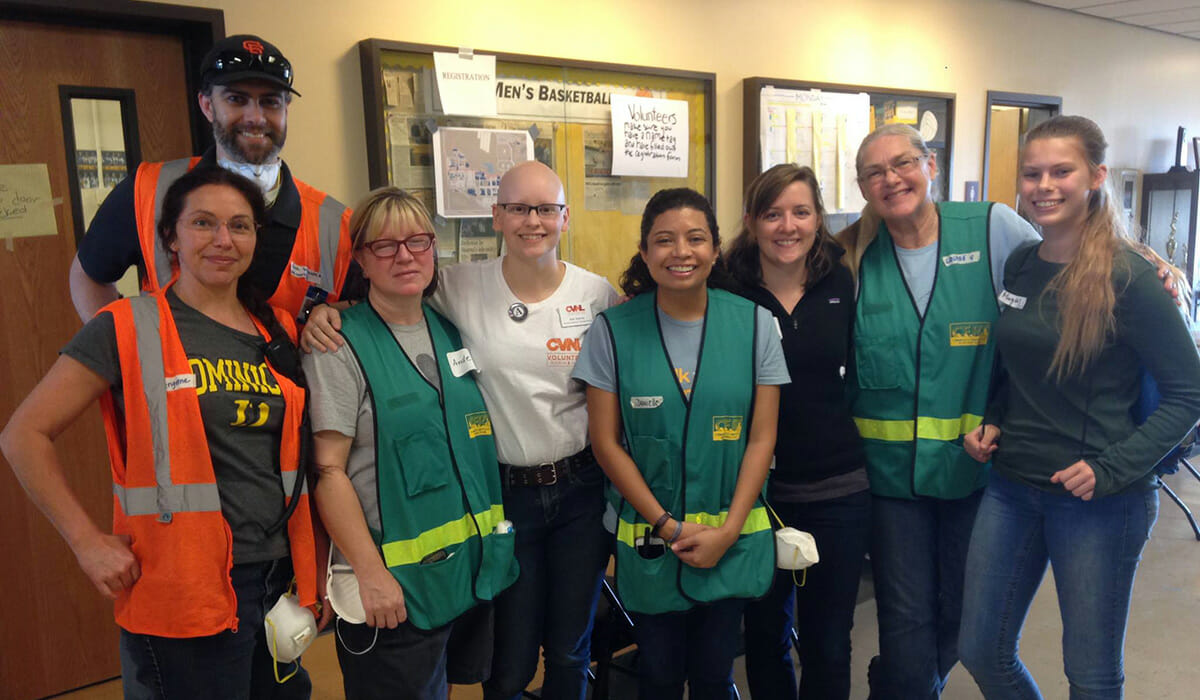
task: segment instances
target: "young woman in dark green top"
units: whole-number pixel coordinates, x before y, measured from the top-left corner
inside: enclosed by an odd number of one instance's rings
[[[1020,197],[1029,215],[1042,229],[1044,241],[1014,252],[1005,267],[1002,314],[995,328],[1003,380],[982,426],[965,437],[965,449],[979,462],[992,458],[994,467],[972,535],[968,558],[959,652],[987,699],[1042,697],[1016,652],[1021,626],[1048,564],[1052,565],[1064,627],[1063,650],[1071,697],[1116,698],[1122,697],[1124,635],[1136,566],[1158,511],[1153,467],[1200,419],[1200,360],[1181,316],[1162,289],[1155,268],[1138,254],[1113,199],[1105,193],[1104,138],[1096,124],[1082,117],[1057,117],[1036,127],[1028,135],[1019,174]],[[1130,411],[1138,397],[1143,366],[1157,380],[1162,397],[1159,407],[1140,427],[1135,425]]]

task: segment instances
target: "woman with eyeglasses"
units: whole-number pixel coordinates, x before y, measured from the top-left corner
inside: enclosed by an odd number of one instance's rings
[[[83,571],[101,593],[115,601],[125,698],[215,698],[308,697],[312,686],[303,668],[281,669],[274,664],[263,617],[295,579],[297,603],[314,611],[324,584],[302,465],[305,395],[290,315],[259,300],[243,276],[252,261],[265,206],[257,184],[219,167],[194,169],[174,182],[165,194],[157,234],[178,268],[175,280],[160,293],[110,303],[85,325],[14,414],[0,439],[0,446],[28,494],[69,543]],[[102,406],[112,465],[114,520],[112,534],[106,534],[86,514],[67,483],[53,445],[54,439],[97,400]]]
[[[1038,237],[1031,227],[1006,205],[989,203],[935,202],[932,195],[938,169],[935,156],[914,128],[894,123],[875,130],[861,143],[856,160],[859,186],[867,202],[862,218],[839,235],[858,286],[852,358],[847,374],[853,415],[863,441],[872,496],[870,553],[878,611],[880,655],[870,663],[871,698],[937,699],[957,658],[957,636],[962,607],[962,583],[967,547],[987,469],[962,452],[963,436],[980,425],[988,395],[995,344],[992,337],[1004,263],[1016,247]]]
[[[774,467],[768,480],[767,497],[783,524],[813,534],[821,561],[806,570],[802,587],[796,587],[794,572],[778,570],[770,594],[747,605],[745,616],[747,677],[753,697],[845,700],[850,694],[851,629],[869,533],[870,497],[861,441],[849,410],[844,377],[854,316],[854,281],[848,269],[840,263],[843,252],[826,227],[821,191],[812,168],[780,163],[756,177],[747,189],[742,228],[730,247],[727,261],[742,294],[772,312],[778,325],[791,383],[782,387]],[[797,648],[802,672],[798,687],[792,653],[794,629],[799,631]]]
[[[962,659],[987,699],[1042,697],[1018,653],[1018,639],[1033,597],[1050,565],[1053,570],[1063,628],[1063,661],[1071,698],[1119,698],[1124,695],[1123,648],[1135,572],[1158,510],[1156,465],[1200,419],[1200,361],[1185,322],[1160,286],[1150,252],[1129,238],[1121,211],[1107,190],[1106,141],[1098,125],[1082,116],[1059,116],[1039,124],[1028,132],[1018,172],[1018,188],[1029,217],[1041,227],[1044,240],[1016,251],[1004,270],[1003,312],[996,324],[1001,384],[982,426],[966,435],[965,450],[977,460],[994,464],[969,544],[961,644]],[[1157,408],[1138,426],[1131,412],[1139,396],[1143,369],[1154,377],[1162,396]]]
[[[767,593],[775,571],[774,537],[761,496],[775,444],[780,386],[790,380],[771,313],[721,288],[729,285],[720,256],[719,230],[709,200],[690,188],[661,190],[648,201],[642,219],[639,249],[622,277],[622,288],[633,299],[601,314],[589,334],[573,376],[587,385],[590,434],[597,458],[611,481],[608,517],[616,537],[617,589],[634,619],[638,649],[639,699],[667,700],[682,698],[686,681],[692,700],[727,700],[737,697],[731,674],[744,604]]]
[[[367,300],[341,313],[342,346],[330,352],[308,354],[303,361],[311,383],[315,459],[320,475],[316,491],[317,505],[335,547],[330,563],[335,577],[348,567],[357,581],[357,593],[331,600],[338,614],[337,649],[348,699],[386,698],[445,699],[448,683],[478,683],[489,675],[492,637],[491,601],[514,581],[519,570],[513,554],[514,536],[503,509],[491,418],[474,379],[475,365],[455,326],[424,302],[437,288],[436,241],[428,213],[413,195],[387,186],[371,192],[355,206],[350,225],[354,254],[368,284]]]
[[[582,700],[586,696],[592,622],[610,549],[610,539],[603,527],[603,475],[588,444],[585,390],[570,378],[583,339],[595,315],[617,301],[616,292],[604,278],[558,258],[558,244],[571,219],[562,184],[553,170],[534,160],[511,167],[500,180],[497,204],[493,208],[492,227],[504,237],[504,255],[486,262],[452,265],[441,271],[437,289],[428,302],[459,328],[494,426],[505,512],[516,532],[515,550],[521,572],[517,581],[495,602],[495,640],[491,676],[483,685],[486,700],[519,699],[536,673],[540,647],[545,667],[541,696],[547,700]],[[317,349],[336,347],[340,337],[330,330],[340,322],[330,306],[317,309],[305,330],[306,346]]]

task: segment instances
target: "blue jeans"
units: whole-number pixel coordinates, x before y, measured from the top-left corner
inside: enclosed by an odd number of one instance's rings
[[[294,676],[281,685],[275,681],[275,663],[269,652],[264,627],[264,616],[286,589],[292,577],[291,561],[287,558],[274,561],[234,565],[230,573],[237,600],[238,632],[226,631],[206,637],[168,638],[128,632],[122,629],[120,633],[120,655],[125,700],[195,699],[204,700],[215,698],[235,700],[286,699],[307,700],[311,692],[311,683],[307,673],[297,662],[279,668],[280,678],[297,669]]]
[[[771,502],[784,524],[813,534],[818,548],[819,562],[803,573],[804,586],[796,588],[791,571],[778,570],[772,588],[764,599],[748,603],[745,613],[746,667],[751,696],[758,698],[817,700],[848,699],[850,692],[851,632],[862,570],[870,534],[871,495],[866,491],[842,497],[808,503]],[[798,651],[803,672],[798,690],[791,653],[793,623],[799,635]]]
[[[1063,625],[1064,666],[1072,700],[1122,697],[1124,640],[1136,567],[1158,513],[1157,491],[1138,491],[1083,501],[1069,494],[1043,491],[994,474],[990,478],[970,545],[961,640],[962,659],[986,698],[1042,698],[1038,688],[1017,654],[1023,622],[1049,563],[1053,568]]]
[[[430,631],[419,630],[407,621],[392,629],[350,624],[338,619],[336,623],[337,658],[342,672],[344,695],[347,700],[446,700],[449,683],[468,684],[478,683],[490,674],[493,614],[491,604],[480,604],[446,625]]]
[[[495,600],[495,641],[491,678],[483,684],[486,700],[518,699],[536,672],[539,645],[544,648],[545,673],[541,696],[546,700],[582,700],[586,695],[592,623],[603,575],[611,550],[611,535],[603,528],[603,473],[595,463],[583,471],[571,473],[553,485],[504,487],[503,498],[506,516],[513,522],[515,531],[515,553],[521,569],[518,580]]]
[[[726,599],[682,612],[651,615],[633,613],[634,633],[638,648],[638,700],[682,700],[685,680],[688,685],[690,700],[732,700],[737,697],[732,674],[732,666],[738,650],[739,627],[745,604],[742,599]]]
[[[880,655],[872,661],[869,676],[871,700],[923,700],[939,698],[949,673],[958,660],[957,642],[962,609],[964,571],[971,532],[983,490],[961,499],[924,498],[915,500],[872,497],[872,534],[871,557],[878,614]]]

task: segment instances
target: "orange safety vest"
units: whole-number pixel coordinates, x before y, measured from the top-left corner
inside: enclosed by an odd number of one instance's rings
[[[301,200],[301,220],[287,267],[268,303],[291,312],[293,319],[300,310],[310,285],[315,285],[329,293],[328,302],[339,299],[352,256],[349,232],[350,210],[327,194],[293,178]],[[145,270],[141,288],[146,292],[153,292],[165,287],[175,274],[168,250],[163,247],[156,231],[156,223],[160,217],[163,200],[170,185],[199,162],[199,157],[158,163],[141,163],[135,177],[135,203],[138,234]]]
[[[139,580],[119,594],[114,605],[117,624],[130,632],[177,638],[207,636],[238,627],[237,604],[230,576],[232,564],[232,534],[223,516],[216,479],[200,412],[195,380],[163,290],[150,295],[120,300],[105,307],[114,320],[125,405],[123,421],[118,418],[111,392],[101,398],[113,479],[113,534],[128,535],[141,572]],[[307,484],[287,525],[291,556],[297,580],[298,601],[303,607],[316,605],[317,560]],[[286,404],[280,449],[281,490],[288,501],[299,477],[299,446],[305,391],[271,367]],[[286,313],[277,309],[276,316],[294,339],[295,327]],[[268,337],[266,329],[255,319],[259,332]]]

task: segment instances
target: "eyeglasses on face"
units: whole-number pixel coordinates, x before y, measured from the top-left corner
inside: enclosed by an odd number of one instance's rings
[[[875,185],[883,181],[889,171],[894,172],[898,175],[907,175],[914,171],[928,157],[925,153],[918,155],[906,155],[893,160],[890,165],[882,166],[870,166],[863,169],[859,176],[860,181],[871,185]]]
[[[388,238],[375,240],[360,247],[367,250],[375,257],[381,259],[393,259],[398,253],[402,245],[413,255],[430,250],[436,237],[433,233],[419,233],[402,240]]]
[[[500,203],[499,206],[506,212],[518,217],[527,217],[530,211],[535,211],[540,218],[547,219],[554,219],[566,206],[565,204],[549,203],[545,203],[537,205],[532,205],[521,203]]]
[[[231,235],[249,235],[256,232],[258,226],[250,217],[236,217],[223,222],[212,216],[199,214],[189,217],[181,217],[178,224],[185,228],[196,233],[209,234],[215,234],[223,224]]]

